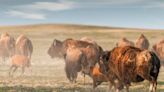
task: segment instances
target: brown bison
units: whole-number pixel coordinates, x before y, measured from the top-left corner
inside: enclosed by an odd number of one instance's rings
[[[139,38],[136,40],[135,47],[142,49],[148,49],[149,47],[149,42],[147,38],[142,34],[141,34]]]
[[[128,40],[124,37],[123,38],[119,40],[120,41],[116,43],[116,47],[120,47],[129,46],[134,46],[134,43],[133,42]]]
[[[124,46],[126,47],[117,47],[115,48],[111,51],[105,54],[102,57],[103,62],[104,66],[100,65],[101,71],[108,76],[108,79],[112,84],[113,82],[118,92],[122,89],[123,89],[123,85],[124,87],[125,85],[127,92],[129,92],[129,87],[131,84],[131,82],[140,82],[144,80],[148,80],[150,83],[150,92],[156,92],[157,82],[157,78],[159,73],[160,65],[160,61],[156,54],[150,51],[146,50],[141,50],[141,49],[129,46]]]
[[[48,50],[48,55],[52,56],[50,57],[52,58],[59,57],[63,57],[66,52],[67,48],[70,46],[74,46],[80,48],[85,48],[89,46],[95,48],[100,52],[102,52],[102,48],[100,46],[92,44],[93,43],[89,43],[85,41],[76,40],[72,39],[67,39],[63,41],[60,41],[56,39],[54,39],[53,43],[51,45]]]
[[[12,56],[13,54],[14,56],[15,50],[15,39],[12,37],[7,33],[3,33],[2,35],[1,33],[0,44],[0,55],[2,58],[4,62],[5,60],[5,59]]]
[[[17,38],[16,43],[16,54],[28,56],[29,58],[30,60],[31,58],[31,56],[33,52],[33,46],[31,40],[24,35],[21,35]]]
[[[163,66],[164,62],[164,39],[154,45],[153,46],[153,50],[157,55],[160,59],[162,63]]]
[[[86,59],[85,55],[81,52],[79,48],[73,47],[69,47],[67,50],[65,57],[65,69],[67,77],[68,78],[70,82],[76,82],[78,71],[79,73],[82,69],[86,61]]]
[[[12,55],[11,62],[12,64],[9,71],[9,76],[12,76],[15,71],[16,71],[18,67],[21,67],[22,69],[22,74],[23,74],[26,67],[30,67],[31,65],[30,59],[26,56],[22,55],[14,55],[13,57]]]
[[[48,53],[51,57],[54,58],[54,57],[62,57],[65,56],[67,48],[74,46],[74,47],[80,48],[81,50],[83,49],[84,53],[86,53],[86,56],[89,58],[93,58],[95,60],[94,63],[92,62],[91,65],[95,65],[97,61],[98,63],[99,57],[102,51],[102,48],[100,46],[97,45],[94,45],[95,44],[89,43],[85,41],[80,41],[80,40],[66,39],[66,40],[64,40],[63,42],[55,39],[48,50]],[[86,47],[87,49],[92,49],[92,52],[90,52],[91,50],[85,50]],[[92,52],[96,52],[94,53],[95,56],[91,55]],[[87,56],[87,54],[92,56]],[[93,50],[95,50],[93,51]],[[87,51],[89,51],[87,52]],[[88,47],[88,48],[87,47]]]
[[[86,62],[87,60],[88,64],[83,65],[83,67],[82,71],[84,74],[85,77],[85,74],[89,74],[89,71],[90,67],[95,65],[99,60],[100,54],[101,56],[102,48],[100,46],[90,43],[89,43],[85,41],[75,40],[71,39],[67,39],[63,41],[64,42],[55,39],[48,50],[48,53],[52,58],[57,57],[63,57],[64,55],[66,61],[67,53],[68,53],[67,50],[69,47],[75,47],[79,49],[86,58]],[[76,63],[78,60],[75,59]],[[77,53],[72,53],[75,54]],[[74,56],[73,54],[72,56]]]

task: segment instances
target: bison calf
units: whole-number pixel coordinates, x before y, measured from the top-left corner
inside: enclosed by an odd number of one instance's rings
[[[91,67],[90,70],[90,76],[92,77],[93,81],[93,88],[95,88],[103,82],[107,82],[108,80],[106,76],[102,73],[100,72],[99,67],[95,66],[96,67]]]
[[[13,75],[13,73],[18,69],[16,68],[21,67],[22,69],[22,75],[24,73],[25,67],[29,67],[31,65],[30,60],[27,56],[21,55],[15,55],[11,58],[11,62],[12,64],[9,71],[9,76]]]

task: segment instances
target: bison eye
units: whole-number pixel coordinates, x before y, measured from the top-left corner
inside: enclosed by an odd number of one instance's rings
[[[109,59],[109,57],[106,57],[106,61],[110,60]]]

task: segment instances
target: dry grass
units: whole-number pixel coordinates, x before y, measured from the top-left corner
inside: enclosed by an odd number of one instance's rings
[[[34,52],[32,56],[32,74],[29,73],[28,69],[25,70],[27,70],[25,75],[23,76],[19,76],[20,74],[20,70],[17,71],[13,79],[8,77],[8,72],[10,64],[10,63],[9,59],[6,63],[0,62],[0,92],[8,91],[9,92],[64,92],[88,92],[92,91],[92,82],[90,78],[88,76],[87,81],[87,85],[83,85],[83,77],[79,73],[78,79],[78,83],[74,84],[70,84],[66,78],[64,70],[64,61],[61,59],[52,59],[47,55],[47,51],[49,47],[53,40],[54,39],[65,40],[63,39],[70,38],[79,39],[82,37],[86,36],[92,38],[100,45],[105,49],[111,50],[114,47],[116,42],[122,37],[126,37],[130,40],[135,41],[140,34],[143,33],[149,39],[151,46],[162,39],[163,39],[164,31],[160,30],[153,30],[135,29],[117,28],[90,26],[85,26],[77,25],[79,26],[71,25],[57,25],[49,24],[45,25],[41,24],[41,25],[18,26],[14,26],[0,27],[0,33],[4,32],[8,32],[8,33],[16,38],[21,34],[25,34],[26,35],[32,40],[34,47]],[[143,83],[135,84],[130,88],[131,92],[147,92],[148,88],[148,84],[149,83],[145,82]],[[164,69],[161,69],[160,76],[159,74],[158,92],[163,92],[164,90]],[[103,92],[108,90],[108,88],[107,83],[102,83],[104,84],[98,87],[98,92]]]

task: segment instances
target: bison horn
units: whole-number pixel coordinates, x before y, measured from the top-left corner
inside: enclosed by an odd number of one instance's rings
[[[57,42],[56,41],[56,38],[53,43],[53,44],[55,47]]]

